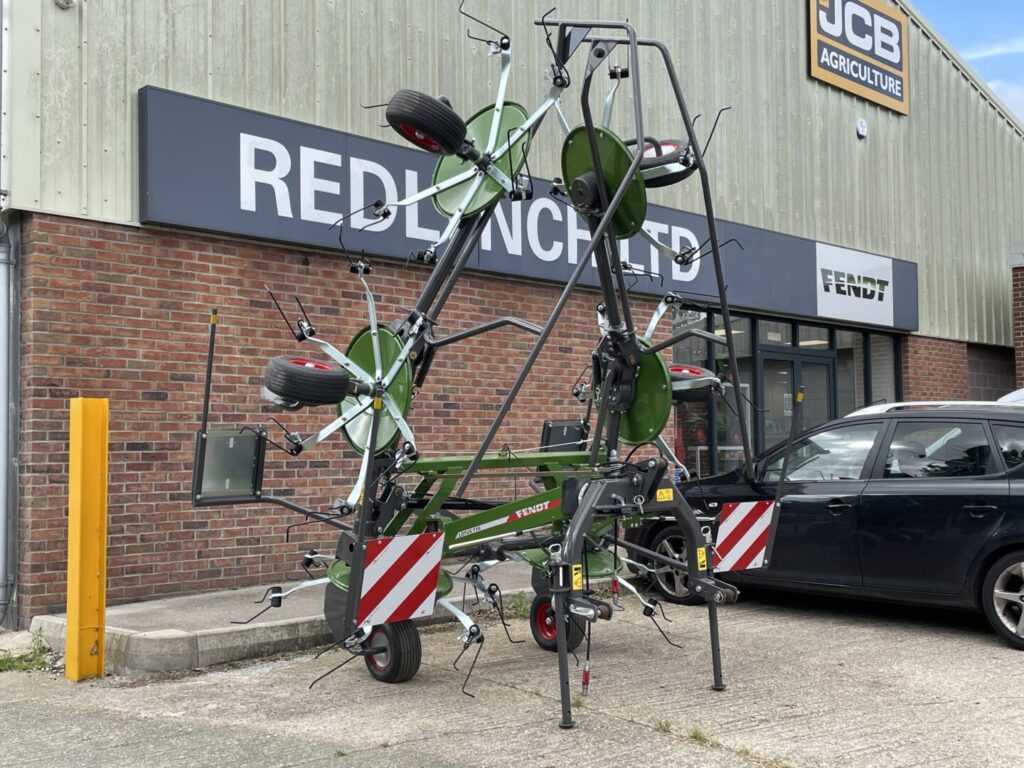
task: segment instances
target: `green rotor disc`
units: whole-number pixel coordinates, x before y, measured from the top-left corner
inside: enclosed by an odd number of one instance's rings
[[[495,166],[511,180],[521,170],[530,147],[531,135],[528,131],[513,146],[510,150],[495,162]],[[480,186],[463,213],[463,217],[476,214],[504,195],[505,191],[499,183],[489,176],[485,176]],[[454,216],[475,178],[471,177],[465,181],[435,195],[433,201],[436,209],[446,217]],[[501,149],[508,140],[509,132],[518,129],[528,118],[526,110],[516,103],[506,101],[502,110],[496,148]],[[467,141],[472,139],[479,150],[484,151],[491,127],[494,105],[479,110],[467,122]],[[473,167],[472,162],[454,155],[440,157],[435,167],[432,184],[441,183]]]
[[[633,154],[615,134],[603,127],[595,127],[599,158],[609,201],[625,178],[633,159]],[[626,239],[638,233],[644,223],[647,205],[646,189],[638,168],[633,176],[619,205],[613,215],[612,223],[616,239]],[[569,133],[562,147],[562,171],[566,189],[571,189],[573,182],[580,177],[595,170],[585,126],[578,126]]]
[[[412,374],[410,362],[405,360],[387,390],[402,415],[407,415],[412,400]],[[372,375],[375,367],[371,334],[368,326],[356,335],[349,346],[346,354],[353,362]],[[368,446],[372,415],[372,410],[368,409],[343,428],[344,435],[354,450],[361,454]],[[402,343],[390,329],[379,326],[378,333],[381,354],[382,374],[386,375],[401,352]],[[378,453],[390,446],[394,441],[399,432],[398,425],[385,409],[382,413],[374,452]],[[365,403],[369,398],[365,396],[350,396],[339,405],[339,414],[359,403]]]
[[[664,429],[670,416],[672,405],[671,380],[667,365],[662,357],[657,355],[641,355],[635,385],[635,397],[633,403],[620,420],[620,438],[625,444],[634,445],[656,438]],[[595,401],[600,402],[600,386],[595,391]],[[640,343],[644,346],[649,346],[649,342],[641,338]]]

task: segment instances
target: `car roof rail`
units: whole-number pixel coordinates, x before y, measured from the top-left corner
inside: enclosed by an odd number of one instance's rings
[[[882,403],[876,404],[862,408],[847,414],[847,417],[882,414],[897,411],[927,410],[942,409],[958,409],[973,410],[977,409],[1012,410],[1024,408],[1024,402],[968,401],[904,401],[906,402]]]

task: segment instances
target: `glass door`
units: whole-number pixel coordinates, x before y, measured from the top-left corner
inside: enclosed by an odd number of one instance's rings
[[[805,392],[801,422],[797,426],[799,430],[805,430],[835,418],[835,396],[834,392],[835,364],[834,353],[812,354],[765,350],[758,354],[761,383],[758,440],[758,452],[787,439],[794,412],[794,399],[796,391],[803,385]]]

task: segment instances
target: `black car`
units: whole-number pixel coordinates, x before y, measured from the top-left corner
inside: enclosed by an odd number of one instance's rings
[[[907,404],[873,407],[804,432],[794,440],[782,493],[774,544],[766,568],[723,574],[735,584],[983,611],[995,631],[1012,646],[1024,650],[1024,408],[1019,406],[950,404],[922,406]],[[775,499],[786,445],[777,445],[758,458],[752,483],[745,482],[739,470],[685,484],[684,495],[697,512],[716,519],[724,504]],[[634,537],[654,549],[678,558],[683,551],[681,532],[673,523],[650,524]],[[654,575],[654,584],[667,599],[684,603],[693,599],[666,569]]]

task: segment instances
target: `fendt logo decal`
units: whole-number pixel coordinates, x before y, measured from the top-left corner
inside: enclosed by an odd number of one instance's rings
[[[889,281],[837,270],[823,268],[819,270],[823,292],[828,293],[833,292],[840,295],[866,300],[884,301]]]
[[[876,0],[810,0],[810,48],[811,76],[905,115],[909,113],[907,42],[908,17],[903,13]]]
[[[894,294],[893,262],[889,258],[826,244],[816,243],[817,312],[820,317],[846,320],[877,325],[892,325],[894,314]]]
[[[482,523],[457,533],[454,538],[461,539],[485,530],[526,518],[561,506],[561,498],[548,501],[541,502],[513,512],[506,517],[499,518],[488,522]]]

